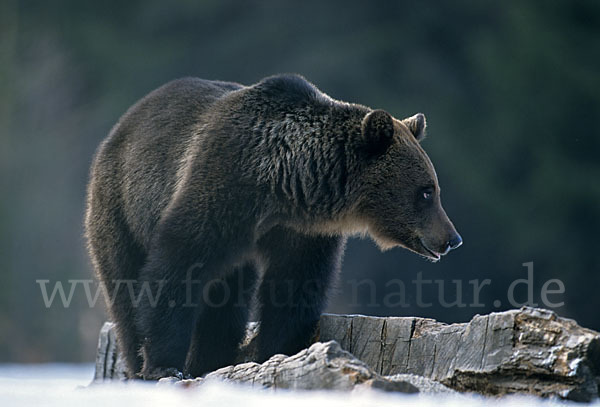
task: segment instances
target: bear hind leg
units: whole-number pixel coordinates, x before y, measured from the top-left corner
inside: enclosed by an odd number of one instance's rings
[[[245,336],[250,307],[258,277],[254,264],[248,264],[238,267],[226,278],[213,281],[212,286],[203,300],[203,308],[197,319],[186,364],[186,373],[194,377],[198,377],[203,374],[234,363],[241,343]]]
[[[99,216],[95,217],[93,211],[88,217],[87,226],[87,232],[92,261],[97,275],[103,285],[105,298],[110,318],[115,324],[118,347],[126,362],[129,377],[133,378],[141,370],[142,362],[140,351],[142,343],[135,326],[134,316],[136,309],[127,285],[135,282],[145,260],[145,252],[136,244],[127,227],[118,214],[99,211]]]

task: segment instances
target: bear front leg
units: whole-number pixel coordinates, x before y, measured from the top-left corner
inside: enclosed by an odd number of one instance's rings
[[[258,338],[258,361],[263,362],[273,355],[278,353],[292,355],[309,346],[321,314],[326,305],[329,289],[339,269],[346,239],[339,237],[323,237],[307,236],[282,227],[277,227],[264,236],[259,243],[261,252],[265,258],[267,266],[259,291],[260,323]]]

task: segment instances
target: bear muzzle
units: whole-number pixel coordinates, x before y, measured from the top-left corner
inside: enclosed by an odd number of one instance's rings
[[[451,251],[461,246],[463,242],[462,237],[454,229],[450,234],[449,238],[444,240],[444,242],[439,247],[435,248],[431,247],[434,245],[428,245],[423,239],[419,239],[421,244],[426,253],[424,255],[434,262],[440,261],[441,257],[447,254]]]

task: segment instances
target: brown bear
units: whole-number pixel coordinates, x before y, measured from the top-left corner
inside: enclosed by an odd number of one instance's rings
[[[131,377],[154,379],[168,375],[198,375],[232,363],[244,334],[250,305],[255,301],[259,320],[258,358],[261,362],[276,353],[293,354],[309,344],[341,261],[347,235],[369,234],[382,250],[400,246],[434,261],[463,242],[441,206],[439,184],[431,162],[419,143],[425,132],[425,118],[421,113],[400,121],[384,111],[333,99],[298,75],[277,75],[250,86],[191,78],[173,81],[147,95],[126,112],[99,147],[92,166],[87,198],[86,233],[94,269],[107,291],[109,314],[116,325],[119,344]]]

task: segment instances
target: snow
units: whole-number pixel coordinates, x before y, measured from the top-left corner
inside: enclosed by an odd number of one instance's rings
[[[581,404],[539,399],[531,397],[507,397],[500,399],[490,399],[472,395],[409,395],[386,393],[370,390],[350,393],[315,391],[271,391],[254,389],[244,386],[212,382],[195,389],[184,389],[137,382],[138,383],[96,385],[86,388],[93,376],[93,364],[80,365],[48,364],[46,365],[0,365],[0,406],[28,406],[93,407],[97,406],[124,407],[178,406],[227,407],[239,405],[246,407],[300,407],[325,405],[329,407],[370,406],[384,407],[399,406],[465,407],[494,406],[502,407],[509,406],[581,406]],[[600,407],[600,402],[595,402],[593,406]]]

